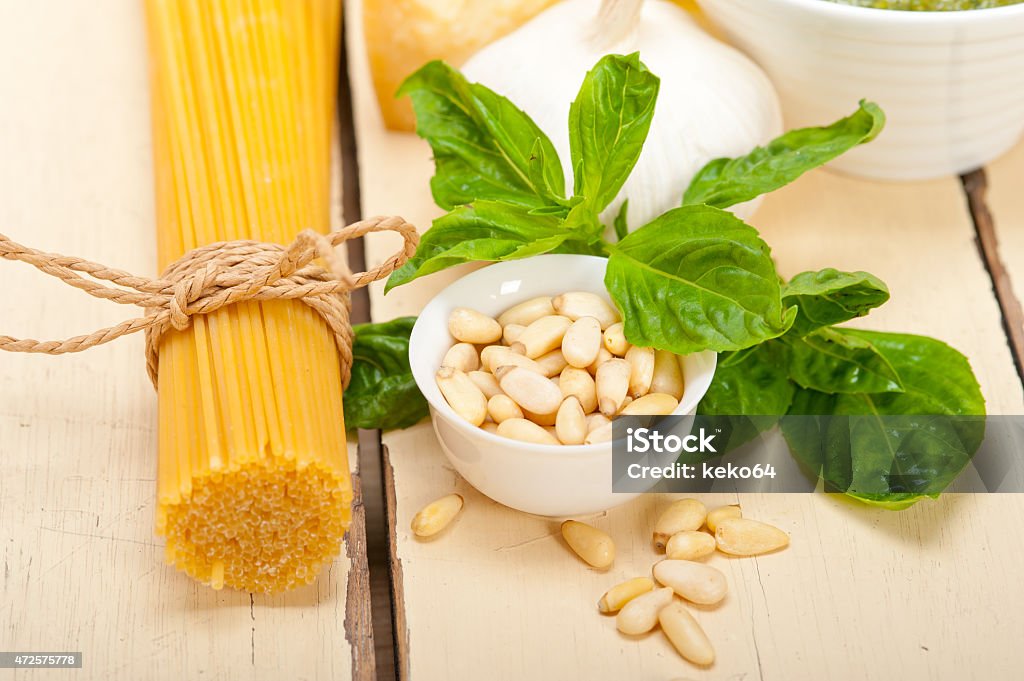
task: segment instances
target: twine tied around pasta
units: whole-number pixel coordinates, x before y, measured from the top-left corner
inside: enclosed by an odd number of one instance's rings
[[[145,308],[146,315],[64,340],[40,341],[0,335],[0,351],[56,355],[79,352],[139,331],[145,331],[147,370],[152,384],[157,385],[160,338],[168,329],[187,330],[193,316],[209,314],[224,307],[244,301],[299,300],[317,312],[332,331],[340,355],[343,383],[347,387],[351,370],[353,333],[350,321],[350,292],[383,278],[402,266],[415,252],[419,239],[415,227],[399,217],[377,217],[363,220],[326,235],[305,229],[289,246],[266,242],[241,240],[214,243],[190,251],[169,266],[158,279],[140,277],[84,259],[43,252],[20,245],[0,233],[0,258],[28,263],[43,272],[94,297]],[[378,267],[353,275],[334,250],[345,241],[380,231],[395,231],[404,238],[403,248]],[[326,267],[314,262],[320,258]]]

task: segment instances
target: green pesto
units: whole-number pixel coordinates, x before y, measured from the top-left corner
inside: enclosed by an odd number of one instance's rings
[[[1021,3],[1023,0],[829,0],[837,3],[870,8],[885,9],[923,11],[945,11],[968,10],[994,8]]]

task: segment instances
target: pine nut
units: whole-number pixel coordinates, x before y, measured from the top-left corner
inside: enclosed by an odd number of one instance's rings
[[[560,349],[556,349],[539,357],[535,360],[536,364],[545,372],[546,377],[551,378],[558,376],[561,372],[568,364]]]
[[[610,326],[604,331],[603,338],[604,347],[615,356],[622,357],[626,354],[630,346],[624,335],[624,325],[620,322]]]
[[[412,520],[411,527],[414,534],[420,537],[432,537],[448,526],[463,507],[464,503],[463,497],[458,494],[450,494],[432,502],[419,511]]]
[[[679,357],[668,351],[658,350],[655,354],[655,362],[650,391],[669,394],[679,400],[683,397],[685,385],[679,359]]]
[[[534,412],[524,409],[523,411],[525,418],[535,423],[544,427],[552,427],[555,425],[557,417],[557,410],[547,413],[540,413]]]
[[[589,431],[584,441],[584,444],[594,444],[612,441],[614,435],[613,426],[611,422]]]
[[[714,537],[704,532],[689,530],[673,534],[666,545],[666,558],[693,561],[710,555],[715,551],[716,545]]]
[[[497,428],[498,424],[497,424],[492,421],[483,423],[480,427],[487,432],[493,434],[497,434]]]
[[[449,331],[458,341],[476,344],[485,344],[497,342],[502,336],[502,327],[497,321],[475,310],[468,308],[461,307],[453,310],[449,318]]]
[[[609,360],[614,358],[614,355],[602,346],[595,361],[586,368],[591,375],[596,375],[597,369],[604,363]]]
[[[780,529],[766,523],[743,518],[732,518],[719,521],[716,528],[715,536],[718,550],[731,555],[748,556],[753,556],[771,552],[788,546],[790,540],[788,535]]]
[[[650,393],[630,402],[620,410],[620,414],[625,415],[666,415],[671,414],[675,411],[679,404],[678,400],[671,395],[660,393]]]
[[[600,612],[606,614],[618,612],[621,608],[636,597],[653,590],[654,584],[650,578],[644,577],[639,577],[618,584],[607,591],[598,602],[598,608]]]
[[[728,589],[724,573],[711,566],[686,560],[668,559],[655,564],[653,570],[654,577],[661,584],[672,588],[676,594],[689,601],[703,605],[710,605],[720,602],[725,596]]]
[[[557,314],[552,304],[552,298],[546,296],[531,299],[518,304],[510,308],[501,314],[497,320],[501,326],[506,327],[513,324],[525,327],[542,317]]]
[[[560,390],[541,374],[520,367],[500,366],[495,374],[503,391],[523,409],[539,414],[551,414],[556,412],[562,401],[562,396]]]
[[[503,330],[503,340],[506,345],[510,345],[516,341],[526,327],[518,324],[507,324]]]
[[[519,406],[509,397],[504,394],[498,394],[488,400],[487,407],[488,413],[495,423],[499,424],[511,418],[523,418],[523,413]]]
[[[567,544],[580,558],[593,567],[601,569],[608,568],[615,560],[615,546],[610,536],[601,530],[579,521],[567,520],[561,524],[561,533]]]
[[[574,396],[570,396],[563,401],[557,412],[555,426],[557,438],[562,444],[569,445],[583,444],[587,434],[587,427],[584,412],[578,399]]]
[[[650,392],[653,378],[655,362],[655,352],[653,348],[643,348],[632,345],[625,354],[625,360],[630,363],[631,371],[629,386],[629,395],[635,399],[644,396]]]
[[[599,321],[595,318],[590,316],[580,318],[573,322],[565,334],[562,341],[562,353],[569,365],[579,368],[586,368],[596,360],[602,347],[602,333]]]
[[[688,530],[698,530],[704,523],[707,514],[705,505],[696,499],[683,499],[672,502],[659,517],[655,525],[653,536],[655,546],[659,551],[663,551],[670,537],[676,533]]]
[[[658,620],[664,633],[682,657],[691,662],[698,665],[711,665],[715,659],[713,646],[704,631],[682,603],[675,601],[659,611]]]
[[[480,370],[468,372],[469,377],[485,396],[488,399],[498,394],[502,394],[502,392],[496,378],[490,373]]]
[[[517,341],[510,346],[513,352],[520,352],[530,358],[535,359],[555,349],[560,348],[564,336],[572,322],[566,317],[555,315],[540,318],[529,325],[520,335]]]
[[[554,297],[552,304],[557,313],[565,316],[575,321],[584,317],[592,317],[598,320],[602,330],[619,321],[619,316],[615,309],[600,295],[590,292],[570,292]]]
[[[602,427],[611,423],[610,419],[598,412],[588,415],[586,419],[588,432],[592,432],[598,428]]]
[[[559,388],[564,398],[573,395],[579,400],[585,413],[589,414],[597,408],[596,386],[593,377],[584,369],[575,368],[570,366],[565,368],[559,376]]]
[[[595,381],[599,408],[602,413],[609,417],[617,414],[625,399],[629,385],[630,369],[629,363],[622,359],[611,359],[599,366]]]
[[[466,373],[451,367],[441,367],[436,374],[436,382],[447,402],[457,414],[475,426],[480,426],[484,421],[487,415],[487,402],[485,396]]]
[[[492,373],[496,373],[498,368],[502,366],[516,366],[521,367],[545,376],[545,370],[533,360],[526,357],[520,354],[512,352],[509,348],[502,346],[489,346],[484,348],[481,354],[481,358],[485,368]]]
[[[450,366],[464,372],[470,372],[478,370],[480,366],[480,358],[475,346],[471,344],[459,342],[452,346],[446,353],[442,361],[442,366]]]
[[[636,597],[625,604],[619,612],[616,618],[616,626],[619,631],[628,635],[639,635],[651,631],[658,623],[660,611],[671,603],[673,599],[673,590],[667,587],[654,589]]]
[[[712,510],[708,513],[706,520],[706,524],[709,531],[713,534],[717,531],[718,524],[727,519],[738,518],[742,518],[742,511],[740,505],[729,505],[727,506],[719,507]]]
[[[512,439],[530,443],[550,445],[560,445],[559,441],[542,427],[526,419],[511,418],[497,425],[496,434]]]

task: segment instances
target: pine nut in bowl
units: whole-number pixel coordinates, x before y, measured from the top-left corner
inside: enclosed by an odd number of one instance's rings
[[[931,178],[959,174],[985,164],[1009,149],[1024,131],[1024,4],[944,11],[887,9],[863,6],[851,0],[697,0],[701,8],[731,42],[745,51],[767,72],[779,94],[787,127],[799,127],[838,117],[864,97],[877,103],[887,112],[886,128],[874,143],[855,149],[830,164],[836,169],[869,177],[900,180]],[[879,7],[940,6],[940,2],[910,3],[890,0]],[[983,6],[979,3],[945,1],[941,7]]]
[[[410,360],[415,381],[429,403],[433,425],[443,451],[457,471],[480,492],[501,503],[524,512],[555,517],[594,513],[625,503],[639,494],[612,492],[612,447],[596,433],[609,423],[596,395],[576,390],[574,382],[597,384],[588,368],[573,367],[555,347],[554,337],[575,339],[593,333],[591,320],[575,325],[579,319],[593,320],[605,327],[600,346],[589,347],[584,341],[567,354],[580,365],[592,354],[606,361],[614,361],[604,399],[606,413],[630,401],[630,389],[649,391],[635,401],[659,410],[674,405],[671,414],[692,415],[711,383],[718,357],[710,350],[678,358],[682,384],[672,388],[672,377],[657,366],[649,368],[649,353],[636,352],[629,359],[617,357],[603,346],[609,344],[622,351],[612,320],[603,309],[587,312],[595,294],[614,311],[603,283],[607,259],[580,255],[546,255],[491,265],[459,279],[435,296],[420,313],[410,339]],[[449,321],[456,310],[470,310],[499,323],[507,336],[510,326],[515,339],[507,348],[497,344],[484,347],[477,371],[440,371],[450,348],[461,340],[451,334],[485,334],[486,320],[450,330]],[[630,385],[628,372],[619,377],[615,368],[629,367],[632,360],[646,385]],[[680,399],[651,391],[681,391]],[[470,313],[458,313],[458,320],[475,319]],[[533,324],[544,317],[565,319]],[[549,301],[557,296],[558,314]],[[497,337],[492,326],[488,337]]]

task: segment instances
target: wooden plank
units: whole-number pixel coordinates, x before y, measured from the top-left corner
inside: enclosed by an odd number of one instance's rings
[[[992,261],[989,266],[1004,309],[1004,318],[1011,344],[1016,356],[1018,373],[1024,378],[1024,314],[1021,303],[1024,299],[1024,195],[1021,191],[1021,185],[1024,180],[1024,139],[1012,151],[988,166],[983,177],[988,181],[978,191],[982,212],[982,221],[979,227],[979,235],[987,240]]]
[[[476,493],[449,467],[427,424],[384,435],[391,471],[396,624],[402,678],[575,679],[666,678],[937,678],[992,679],[1012,674],[1024,660],[1010,633],[1024,628],[1024,614],[1007,604],[1024,604],[1024,587],[1012,572],[1024,557],[1024,531],[1012,519],[1024,512],[1020,496],[949,495],[895,514],[820,495],[740,495],[747,516],[772,522],[792,533],[793,546],[781,553],[756,559],[711,559],[728,577],[731,593],[722,606],[696,613],[718,649],[718,662],[708,671],[683,663],[659,633],[637,639],[618,635],[611,619],[598,616],[593,605],[604,590],[622,579],[647,573],[656,558],[647,534],[666,498],[654,494],[590,519],[615,537],[619,558],[607,574],[585,568],[560,542],[556,521],[514,512]],[[755,219],[786,275],[823,266],[870,270],[889,282],[894,300],[859,326],[930,334],[945,339],[969,355],[993,413],[1020,413],[1024,405],[986,272],[973,245],[974,232],[957,178],[917,184],[877,184],[821,171],[769,198]],[[425,227],[438,212],[429,199],[430,151],[412,136],[384,132],[372,96],[358,40],[350,41],[365,213],[397,213]],[[466,497],[466,507],[451,530],[434,542],[417,542],[408,529],[412,515],[425,503],[454,489]],[[460,273],[447,272],[382,295],[380,285],[372,290],[372,314],[377,321],[417,312],[435,292]],[[393,239],[371,240],[367,257],[371,265],[395,250]],[[738,499],[707,494],[709,506]],[[358,26],[358,1],[348,7],[354,26]]]
[[[369,617],[361,507],[357,506],[347,545],[311,587],[273,597],[208,589],[163,563],[163,542],[154,536],[156,453],[156,397],[145,376],[141,335],[78,355],[51,357],[4,354],[0,359],[0,501],[0,641],[6,650],[74,650],[83,652],[82,679],[151,678],[279,679],[288,678],[373,679],[373,645]],[[155,271],[155,253],[147,73],[141,4],[135,0],[103,0],[97,3],[25,3],[4,0],[0,2],[0,150],[0,231],[36,247],[79,255],[142,274]],[[131,311],[89,298],[25,266],[0,261],[0,332],[44,338],[63,337],[115,323]],[[31,675],[2,670],[0,678],[27,678]]]

